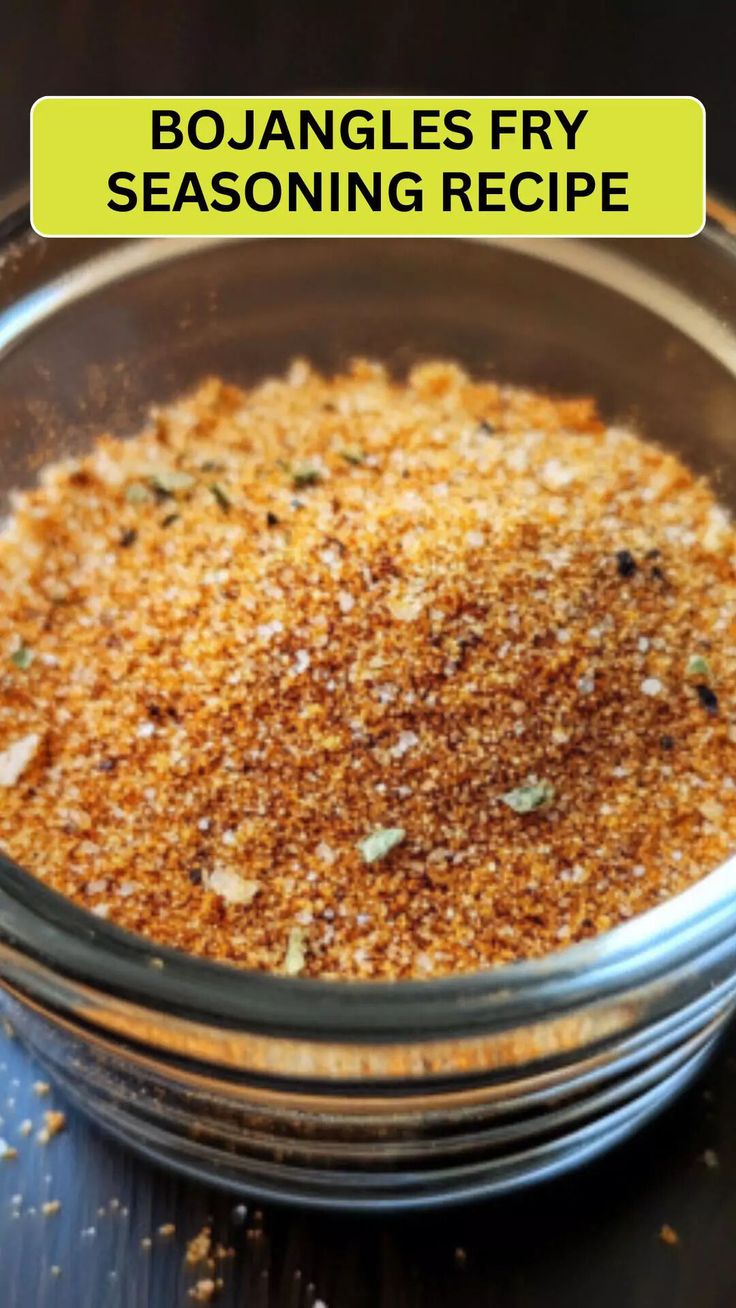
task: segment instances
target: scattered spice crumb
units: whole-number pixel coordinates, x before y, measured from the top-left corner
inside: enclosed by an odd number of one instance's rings
[[[64,1112],[57,1110],[48,1110],[44,1112],[44,1125],[37,1134],[36,1138],[39,1143],[44,1145],[66,1128],[66,1116]]]
[[[7,1141],[0,1137],[0,1159],[7,1160],[12,1160],[17,1158],[18,1152],[16,1148],[8,1144]]]
[[[217,1290],[216,1282],[213,1278],[207,1277],[198,1280],[194,1286],[189,1289],[188,1294],[191,1299],[198,1303],[210,1303],[214,1300]]]
[[[56,1215],[61,1210],[61,1202],[57,1199],[46,1201],[41,1205],[41,1211],[44,1216]]]
[[[660,1229],[659,1236],[660,1240],[664,1243],[671,1246],[679,1244],[679,1235],[671,1225],[664,1223]]]
[[[33,1083],[32,1089],[38,1097],[46,1097],[50,1092],[50,1084],[47,1082],[38,1080]]]
[[[212,1232],[210,1226],[206,1226],[187,1243],[185,1259],[187,1265],[192,1266],[207,1259],[210,1255],[212,1246]]]
[[[172,1237],[175,1234],[176,1228],[173,1223],[164,1223],[158,1227],[158,1233],[161,1237],[166,1238]]]
[[[33,1122],[29,1119],[25,1119],[19,1124],[18,1131],[21,1136],[26,1137],[32,1133],[33,1127]]]

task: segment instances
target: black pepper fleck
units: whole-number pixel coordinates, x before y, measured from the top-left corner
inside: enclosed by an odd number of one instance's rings
[[[266,520],[267,526],[272,527],[279,525],[280,521],[278,515],[273,512],[269,510],[266,516]]]
[[[623,578],[629,578],[636,572],[637,568],[636,562],[630,551],[624,549],[616,552],[617,567],[619,575]]]
[[[698,683],[695,688],[699,698],[700,702],[710,714],[717,714],[719,705],[718,702],[718,697],[711,687],[703,683]]]
[[[671,751],[674,747],[674,738],[669,735],[662,735],[659,742],[662,749],[666,751]]]
[[[167,528],[172,525],[179,519],[180,515],[177,513],[170,513],[163,518],[161,524],[162,528]]]
[[[120,538],[120,544],[121,548],[130,548],[138,539],[138,531],[132,528],[122,531]]]

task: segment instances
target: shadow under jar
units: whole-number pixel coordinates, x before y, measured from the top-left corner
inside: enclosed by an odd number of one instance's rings
[[[0,856],[0,976],[7,1015],[68,1096],[110,1132],[153,1159],[249,1194],[315,1205],[375,1209],[430,1205],[495,1193],[557,1173],[615,1144],[663,1106],[697,1072],[736,1002],[736,860],[731,860],[683,894],[605,935],[538,960],[456,978],[418,982],[324,982],[242,972],[163,949],[82,911]],[[376,357],[400,370],[423,357],[454,357],[475,373],[541,389],[595,395],[606,419],[628,421],[710,476],[722,501],[736,505],[736,257],[733,241],[714,227],[690,241],[169,241],[44,241],[28,231],[23,210],[0,212],[0,515],[10,489],[29,485],[45,461],[85,449],[100,431],[135,432],[151,402],[166,402],[212,372],[245,385],[282,370],[297,353],[329,371],[356,354]]]

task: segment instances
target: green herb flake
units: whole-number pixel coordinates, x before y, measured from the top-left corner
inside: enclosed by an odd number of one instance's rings
[[[165,495],[171,495],[191,489],[195,484],[195,478],[188,473],[178,470],[163,470],[152,475],[150,479],[152,484],[156,490]]]
[[[360,841],[357,846],[366,864],[371,864],[384,858],[397,846],[403,842],[406,836],[406,831],[401,828],[379,828]]]
[[[232,506],[232,500],[219,483],[210,483],[208,488],[220,508],[226,513]]]
[[[323,475],[320,469],[314,465],[305,463],[295,465],[290,468],[290,473],[292,484],[295,489],[299,489],[316,486],[323,480]]]
[[[126,487],[125,494],[125,498],[127,502],[133,505],[139,505],[150,501],[151,497],[150,493],[147,487],[141,483],[134,482]]]
[[[22,643],[13,653],[10,657],[10,661],[20,670],[28,670],[33,662],[35,657],[34,652],[24,644]]]
[[[710,665],[707,659],[701,655],[697,654],[691,656],[688,660],[686,668],[686,675],[710,678],[712,674]]]
[[[549,807],[554,801],[556,794],[554,786],[545,779],[539,782],[528,783],[510,791],[501,796],[501,801],[516,813],[523,815]]]
[[[355,447],[341,449],[339,452],[341,458],[351,466],[361,466],[366,462],[367,456],[363,451]]]
[[[283,966],[284,973],[288,976],[297,976],[303,971],[306,962],[305,931],[303,927],[295,926],[289,931],[286,953]]]

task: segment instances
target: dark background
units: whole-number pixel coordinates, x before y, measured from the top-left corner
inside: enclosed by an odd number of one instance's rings
[[[216,1238],[236,1251],[223,1265],[222,1308],[354,1308],[735,1308],[736,1296],[736,1031],[732,1030],[704,1077],[679,1102],[632,1142],[571,1177],[501,1201],[434,1214],[393,1220],[306,1215],[278,1209],[237,1211],[237,1199],[158,1173],[107,1142],[71,1113],[66,1131],[44,1148],[19,1130],[25,1118],[37,1125],[54,1098],[39,1100],[31,1088],[38,1071],[14,1040],[0,1041],[0,1135],[18,1148],[18,1157],[0,1162],[0,1306],[12,1308],[182,1308],[198,1274],[183,1267],[184,1245],[211,1217]],[[325,2],[217,4],[212,0],[136,0],[117,6],[91,0],[28,5],[19,0],[3,9],[0,31],[0,191],[27,180],[28,109],[35,98],[48,93],[252,93],[358,91],[477,93],[692,94],[707,106],[709,185],[728,197],[736,197],[736,6],[729,0],[700,4],[611,0],[486,3]],[[669,1247],[658,1238],[663,1222],[677,1229],[680,1243]],[[41,1206],[47,1200],[60,1199],[61,1211],[44,1215]],[[172,1237],[155,1233],[169,1221],[177,1227]]]
[[[263,0],[224,3],[212,0],[134,0],[116,4],[110,0],[61,0],[39,3],[5,0],[0,28],[2,117],[0,121],[0,185],[26,178],[28,109],[43,94],[247,93],[373,91],[497,94],[692,94],[702,99],[708,112],[709,181],[719,189],[736,193],[736,90],[736,5],[730,0],[523,0],[393,0],[303,0],[291,3]]]

